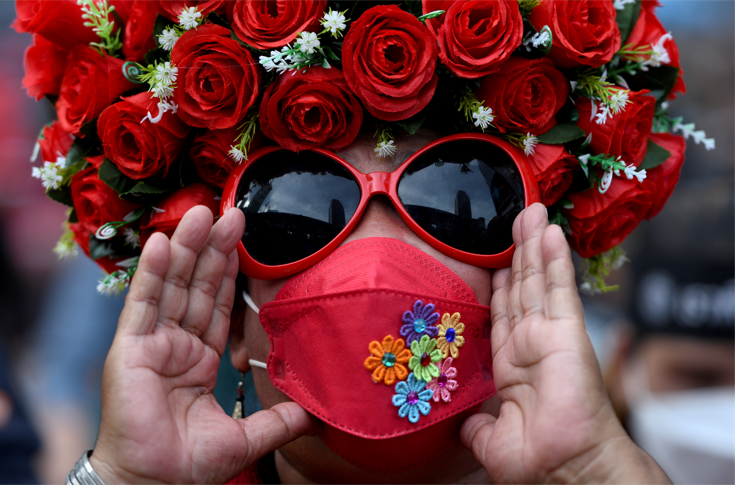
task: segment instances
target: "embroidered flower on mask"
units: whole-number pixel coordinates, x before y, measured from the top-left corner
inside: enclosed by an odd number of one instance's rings
[[[457,380],[452,379],[457,376],[457,372],[456,368],[452,367],[453,357],[448,357],[440,366],[440,375],[438,378],[434,378],[427,384],[427,388],[434,391],[433,399],[436,403],[441,399],[447,403],[451,402],[451,396],[450,392],[456,390],[458,386]]]
[[[438,325],[439,333],[439,337],[437,340],[437,347],[441,350],[443,359],[449,356],[456,359],[459,353],[458,350],[464,343],[464,337],[461,335],[465,329],[464,323],[460,322],[461,314],[456,312],[451,317],[449,313],[445,313],[442,318],[442,323]]]
[[[434,377],[440,377],[440,371],[435,363],[439,362],[442,358],[442,352],[436,348],[437,341],[425,335],[418,341],[411,342],[411,351],[413,355],[410,359],[408,366],[413,371],[417,378],[423,379],[426,383]]]
[[[398,413],[401,418],[407,417],[411,423],[417,423],[421,414],[427,416],[431,409],[429,401],[433,396],[434,392],[425,388],[426,382],[415,377],[414,373],[410,373],[407,381],[400,381],[395,388],[396,395],[393,396],[392,401],[394,406],[400,407]]]
[[[403,325],[400,330],[401,336],[405,337],[408,343],[412,343],[421,339],[422,336],[436,337],[438,333],[438,328],[434,325],[440,317],[439,313],[434,312],[435,308],[434,304],[428,303],[425,307],[420,299],[414,303],[413,311],[406,311],[402,316]]]
[[[372,378],[374,382],[379,383],[382,381],[387,385],[393,385],[397,378],[400,380],[406,380],[408,373],[406,366],[412,355],[410,350],[406,349],[404,339],[399,339],[395,340],[390,334],[383,339],[382,343],[374,341],[369,344],[369,350],[372,355],[365,360],[364,365],[367,370],[373,371]]]

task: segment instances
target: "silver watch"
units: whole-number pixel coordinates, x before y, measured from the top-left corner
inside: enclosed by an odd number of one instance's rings
[[[105,484],[94,470],[89,460],[93,450],[87,450],[77,462],[72,470],[66,477],[66,485],[103,485]]]

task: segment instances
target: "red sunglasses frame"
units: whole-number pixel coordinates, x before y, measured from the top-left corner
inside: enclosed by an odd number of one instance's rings
[[[480,255],[457,250],[437,240],[417,224],[403,207],[397,193],[398,182],[405,169],[421,155],[437,146],[453,141],[464,140],[484,141],[496,146],[505,151],[515,163],[521,177],[524,190],[525,207],[540,201],[538,186],[535,176],[527,164],[525,156],[521,150],[507,142],[491,135],[475,133],[464,133],[443,137],[427,145],[412,155],[393,172],[374,172],[366,174],[360,172],[332,152],[325,149],[317,148],[311,150],[335,161],[348,170],[359,184],[361,191],[361,199],[355,212],[343,230],[327,245],[310,256],[289,264],[270,266],[258,262],[249,255],[240,240],[237,247],[240,271],[251,277],[261,279],[275,279],[285,277],[302,271],[323,259],[339,246],[352,231],[362,216],[370,198],[378,194],[388,196],[404,223],[424,241],[435,249],[448,256],[464,263],[487,268],[503,268],[511,265],[514,249],[514,245],[501,253],[492,255]],[[238,166],[229,177],[224,188],[221,204],[221,214],[235,206],[238,187],[243,175],[249,166],[263,156],[278,151],[287,151],[279,146],[267,146],[254,151],[247,162]]]

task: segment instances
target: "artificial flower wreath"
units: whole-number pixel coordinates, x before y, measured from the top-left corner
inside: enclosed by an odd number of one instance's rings
[[[194,205],[205,204],[217,215],[219,194],[229,173],[256,147],[274,142],[293,152],[318,147],[336,150],[351,144],[361,129],[375,130],[377,156],[392,157],[396,151],[395,136],[403,131],[413,134],[421,127],[450,127],[453,132],[485,131],[523,148],[552,221],[564,227],[571,247],[587,261],[585,289],[607,290],[602,277],[625,259],[618,246],[641,221],[657,215],[672,192],[683,162],[686,137],[712,150],[715,142],[689,124],[667,115],[667,101],[685,91],[676,43],[655,16],[656,0],[415,0],[400,2],[263,0],[17,0],[16,31],[33,33],[33,44],[26,53],[24,86],[35,99],[48,98],[55,108],[59,119],[43,128],[33,159],[42,161],[33,171],[51,198],[70,207],[66,230],[55,250],[61,257],[76,253],[77,245],[109,273],[97,288],[106,293],[125,288],[135,270],[142,246],[155,230],[171,235],[184,213]]]

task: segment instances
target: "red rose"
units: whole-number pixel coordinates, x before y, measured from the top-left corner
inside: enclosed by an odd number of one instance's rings
[[[560,200],[572,183],[574,172],[580,167],[577,159],[566,150],[563,145],[554,145],[538,144],[533,155],[527,156],[527,161],[535,176],[538,181],[541,201],[546,206],[550,206]]]
[[[41,35],[54,44],[69,50],[78,45],[87,45],[91,42],[98,42],[99,38],[92,28],[83,26],[86,20],[82,18],[82,10],[75,0],[16,0],[16,7],[17,16],[12,26],[19,34],[28,32]]]
[[[628,164],[634,163],[638,166],[646,155],[647,137],[650,135],[655,106],[655,98],[648,96],[649,90],[636,91],[629,91],[629,99],[632,103],[627,104],[623,110],[607,119],[604,124],[597,124],[592,114],[592,103],[590,99],[581,97],[576,101],[576,107],[579,111],[578,125],[588,134],[592,133],[591,148],[595,153],[619,156]]]
[[[39,100],[44,96],[49,95],[55,96],[59,94],[62,79],[66,66],[66,61],[69,51],[52,43],[39,35],[34,35],[32,45],[26,50],[24,62],[25,74],[23,81],[23,85],[31,96]]]
[[[686,142],[684,138],[680,136],[667,133],[651,133],[648,139],[661,146],[670,152],[670,157],[659,166],[651,169],[647,169],[647,176],[643,183],[651,188],[651,190],[657,194],[653,199],[653,206],[645,217],[648,220],[657,215],[662,209],[674,190],[679,178],[685,156]]]
[[[71,180],[71,189],[72,199],[79,222],[89,231],[93,233],[101,226],[109,222],[122,221],[130,213],[141,206],[120,198],[116,192],[99,179],[97,169],[90,167],[75,174]]]
[[[436,41],[428,30],[417,18],[394,5],[373,7],[365,12],[352,25],[343,43],[342,57],[345,79],[349,87],[361,100],[368,111],[377,118],[388,121],[404,120],[417,113],[428,104],[434,94],[438,78],[435,72],[437,57]]]
[[[205,182],[221,189],[223,188],[229,176],[238,164],[228,154],[240,132],[235,126],[229,129],[217,130],[208,130],[195,138],[189,153],[193,165],[200,178]],[[259,131],[250,142],[249,153],[262,145],[262,138]]]
[[[638,182],[636,178],[629,180],[622,175],[614,178],[607,192],[601,194],[596,186],[585,191],[568,194],[568,198],[574,206],[569,209],[561,209],[569,224],[570,232],[567,237],[571,247],[583,258],[589,258],[608,250],[622,242],[649,213],[657,193],[652,191],[649,186]]]
[[[203,25],[182,35],[173,48],[171,56],[173,65],[186,66],[186,70],[177,79],[178,86],[174,92],[174,98],[179,107],[178,113],[183,121],[192,126],[219,129],[232,127],[241,120],[258,97],[261,78],[261,68],[250,51],[231,38],[231,32],[226,28],[216,25]]]
[[[422,0],[422,6],[423,14],[428,14],[428,13],[440,10],[447,12],[456,1],[457,0]],[[446,13],[436,17],[425,20],[425,24],[435,36],[439,34],[439,30],[443,23],[446,16]]]
[[[499,71],[482,79],[480,86],[475,93],[476,97],[483,102],[484,106],[492,108],[496,124],[502,132],[510,130],[540,134],[546,132],[556,124],[555,114],[565,103],[569,90],[569,83],[563,74],[557,70],[549,59],[532,60],[519,57],[511,57],[508,61],[502,64]]]
[[[141,122],[149,112],[153,116],[158,114],[157,100],[146,91],[125,99],[108,107],[99,118],[97,125],[98,131],[106,156],[127,176],[133,179],[143,179],[159,174],[166,175],[172,162],[178,157],[184,147],[184,139],[191,129],[171,112],[164,113],[160,121],[154,124],[148,120]]]
[[[162,14],[171,20],[178,22],[178,17],[182,12],[183,9],[196,6],[198,11],[205,17],[212,12],[219,14],[225,14],[228,7],[232,5],[232,0],[161,0],[158,2],[151,0],[141,0],[144,1],[150,1],[154,3],[159,3]]]
[[[104,56],[88,46],[77,46],[70,54],[68,66],[63,78],[59,98],[56,105],[59,121],[63,128],[75,135],[79,135],[81,127],[86,123],[96,118],[123,93],[138,86],[127,80],[123,74],[122,67],[124,61],[110,56]]]
[[[621,45],[620,33],[616,21],[616,12],[611,1],[591,0],[568,1],[542,0],[540,4],[531,11],[529,21],[536,30],[540,31],[546,24],[552,31],[553,44],[548,55],[559,69],[568,69],[581,66],[598,67],[610,61]]]
[[[171,238],[181,219],[188,210],[198,205],[203,205],[209,208],[214,216],[219,215],[219,198],[213,190],[200,183],[196,183],[189,186],[179,189],[165,198],[156,206],[161,212],[153,211],[149,214],[145,215],[141,224],[141,245],[145,245],[149,237],[155,232],[160,232]]]
[[[81,223],[73,223],[68,226],[74,235],[74,240],[80,247],[87,257],[91,258],[90,251],[90,239],[93,233],[86,228],[86,226]],[[100,266],[103,270],[109,274],[122,269],[116,265],[116,262],[123,260],[125,258],[116,259],[112,259],[108,257],[102,257],[92,261]]]
[[[680,73],[669,96],[670,99],[675,98],[675,93],[686,93],[686,88],[682,77],[683,72],[680,66],[679,53],[678,47],[672,37],[664,28],[656,16],[654,10],[658,5],[658,1],[644,1],[641,6],[639,17],[625,44],[635,47],[639,47],[643,46],[651,48],[655,46],[666,51],[666,56],[660,56],[660,64],[666,65],[680,69]]]
[[[485,0],[470,2],[454,2],[442,17],[443,21],[437,34],[437,39],[439,46],[439,55],[442,62],[453,74],[465,78],[478,78],[498,71],[499,67],[521,43],[523,32],[523,20],[516,0]],[[423,2],[424,11],[428,8],[427,2]]]
[[[240,40],[260,50],[264,50],[281,47],[293,41],[300,31],[315,32],[322,30],[319,21],[323,15],[327,4],[327,0],[279,0],[267,2],[260,0],[236,0],[230,15],[233,30]]]
[[[296,152],[310,148],[319,147],[336,150],[345,147],[353,141],[359,132],[363,119],[361,106],[349,90],[340,70],[336,68],[327,69],[320,67],[312,67],[305,72],[291,73],[284,73],[266,90],[260,108],[260,120],[263,133],[283,147]]]
[[[147,53],[156,46],[153,34],[154,25],[158,14],[162,12],[159,7],[158,3],[150,0],[135,0],[131,7],[129,19],[125,26],[125,33],[123,43],[123,53],[127,59],[138,61],[142,60]]]
[[[55,122],[50,125],[44,127],[41,136],[38,141],[43,161],[55,162],[59,156],[66,157],[73,143],[74,139],[71,134],[63,130],[58,122]]]

